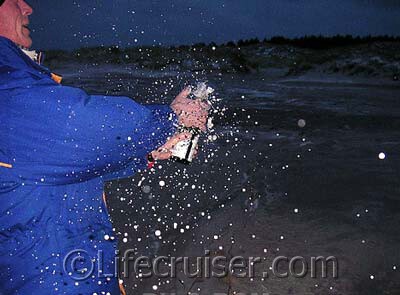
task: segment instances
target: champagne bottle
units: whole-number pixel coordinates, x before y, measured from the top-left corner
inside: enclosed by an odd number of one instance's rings
[[[192,127],[178,126],[178,133],[187,132],[191,134],[190,138],[179,142],[175,146],[171,151],[172,152],[172,156],[176,161],[181,162],[187,164],[191,163],[198,144],[201,133],[202,133],[200,129],[196,127]],[[200,99],[210,104],[209,95],[214,92],[213,88],[207,86],[205,82],[199,82],[191,93],[192,99]],[[209,118],[208,126],[211,124],[211,118]]]

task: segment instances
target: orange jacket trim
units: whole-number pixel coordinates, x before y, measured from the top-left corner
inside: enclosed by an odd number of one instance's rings
[[[121,295],[126,295],[126,292],[124,287],[123,284],[119,284],[119,288],[120,288]]]
[[[56,74],[52,73],[51,72],[51,77],[56,83],[60,84],[62,80],[62,77]]]

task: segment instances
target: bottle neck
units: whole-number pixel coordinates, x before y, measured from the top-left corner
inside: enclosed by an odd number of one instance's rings
[[[197,128],[198,127],[193,127],[179,126],[178,128],[178,132],[180,133],[184,132],[188,132],[194,134],[194,135],[198,135],[202,133],[201,129]]]

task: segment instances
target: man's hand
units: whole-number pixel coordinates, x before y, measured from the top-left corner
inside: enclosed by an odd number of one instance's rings
[[[206,131],[206,126],[208,115],[208,111],[210,108],[209,104],[198,99],[195,100],[187,98],[191,91],[190,87],[187,87],[177,96],[171,104],[171,107],[178,117],[179,124],[188,127],[196,127],[203,131]],[[156,160],[165,160],[171,158],[172,154],[171,150],[181,141],[191,138],[192,134],[188,132],[184,132],[182,133],[176,134],[170,138],[167,142],[156,150],[151,152],[152,157]]]
[[[196,127],[203,131],[206,131],[206,126],[208,115],[208,111],[210,108],[209,104],[199,99],[194,100],[187,97],[191,91],[190,87],[187,87],[177,96],[171,104],[171,107],[178,117],[179,124],[188,127]]]
[[[171,149],[173,149],[177,143],[184,140],[189,139],[191,138],[192,134],[188,132],[182,132],[184,133],[180,133],[176,134],[167,140],[167,142],[156,150],[152,152],[151,151],[151,156],[156,160],[164,160],[168,159],[172,157],[172,154]]]

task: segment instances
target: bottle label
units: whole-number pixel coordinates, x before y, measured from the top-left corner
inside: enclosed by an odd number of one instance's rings
[[[173,156],[181,160],[185,160],[189,162],[193,160],[194,153],[196,149],[197,143],[198,145],[199,136],[197,135],[193,135],[191,139],[187,139],[179,142],[176,145],[171,151]]]

